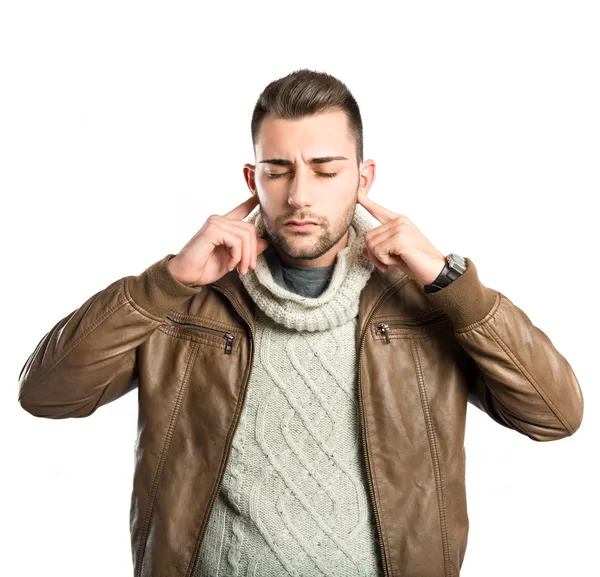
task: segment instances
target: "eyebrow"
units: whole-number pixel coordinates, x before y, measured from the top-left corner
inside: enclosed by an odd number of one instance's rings
[[[345,157],[341,156],[326,156],[322,157],[316,157],[309,159],[309,164],[320,164],[329,162],[335,160],[349,160]],[[284,166],[289,166],[294,163],[290,160],[278,158],[268,159],[259,161],[259,163],[264,163],[277,165]]]

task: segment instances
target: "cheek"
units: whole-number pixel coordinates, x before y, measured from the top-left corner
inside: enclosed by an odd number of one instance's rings
[[[263,176],[256,182],[257,190],[262,191],[262,197],[266,202],[267,197],[276,202],[280,201],[281,197],[286,195],[289,187],[289,177],[271,178]]]
[[[351,174],[346,174],[342,176],[340,175],[333,180],[337,180],[337,188],[342,192],[348,196],[348,198],[355,198],[357,189],[358,188],[356,178]]]

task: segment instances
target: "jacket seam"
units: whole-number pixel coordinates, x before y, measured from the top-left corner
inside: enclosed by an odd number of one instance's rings
[[[392,284],[388,283],[386,276],[380,273],[379,269],[375,268],[375,270],[389,287],[379,296],[370,312],[368,312],[366,316],[369,321],[379,306],[393,294],[397,293],[410,279],[407,275]],[[371,466],[371,460],[369,454],[369,442],[368,444],[369,430],[368,420],[365,413],[363,415],[364,428],[367,459],[369,460],[368,467],[370,471],[377,497],[381,504],[381,496],[377,479],[375,468]],[[388,572],[393,577],[393,564],[391,555],[386,555],[385,551],[390,551],[389,542],[386,532],[381,529],[381,536],[384,542],[380,548],[384,550],[384,554],[382,560],[384,567],[384,572]],[[378,510],[373,513],[379,515],[382,521],[385,519],[384,512],[380,510],[375,502],[375,506]],[[364,332],[359,338],[359,343],[362,343],[369,328],[368,324],[364,328]],[[397,284],[398,286],[394,292],[390,288]],[[360,328],[357,322],[357,332],[360,333]],[[361,367],[360,358],[358,358],[359,369]],[[390,290],[389,295],[385,291]],[[366,398],[363,397],[363,403]]]
[[[160,322],[164,322],[164,318],[153,314],[141,307],[132,297],[128,287],[128,282],[131,277],[125,277],[123,280],[123,291],[127,300],[131,306],[143,315],[151,320]]]
[[[199,324],[199,326],[225,332],[232,332],[236,334],[242,335],[246,334],[246,331],[235,324],[217,320],[203,315],[199,315],[183,312],[179,310],[171,310],[168,315],[173,318],[173,320],[185,323],[192,320],[192,324]]]
[[[545,393],[542,388],[515,355],[508,346],[497,331],[491,325],[482,327],[483,330],[488,332],[490,335],[504,351],[521,373],[531,385],[533,388],[544,401],[553,414],[567,431],[570,436],[573,431],[567,420],[556,405]]]
[[[137,548],[137,557],[138,563],[134,574],[139,577],[141,573],[145,555],[148,535],[147,533],[155,502],[159,484],[167,454],[170,450],[173,432],[179,417],[182,400],[186,391],[192,367],[196,358],[200,346],[195,346],[192,351],[179,390],[166,432],[157,467],[153,478],[140,535],[140,541]]]
[[[440,525],[444,564],[444,577],[451,577],[450,558],[445,502],[444,501],[444,483],[441,468],[439,462],[439,456],[435,436],[435,431],[431,419],[429,408],[429,404],[417,346],[413,340],[410,344],[416,372],[418,386],[420,391],[421,401],[426,426],[426,430],[430,444],[430,450],[432,454],[432,464],[434,471],[434,478],[436,485],[436,489],[438,505],[438,512],[440,516]],[[439,477],[439,484],[435,476],[436,470]]]
[[[19,396],[19,400],[23,399],[26,396],[46,377],[87,337],[105,320],[120,308],[128,301],[118,301],[114,307],[106,311],[93,323],[89,329],[85,332],[60,355],[55,360],[45,372],[38,376],[38,378],[23,390]],[[70,318],[66,321],[69,322]]]
[[[370,463],[370,468],[373,480],[374,486],[377,492],[377,497],[380,504],[382,501],[381,495],[379,489],[379,483],[377,482],[377,478],[375,468]],[[390,555],[386,560],[387,560],[389,567],[389,574],[393,576],[394,575],[392,559]],[[385,546],[387,551],[390,551],[388,538],[386,532],[380,531],[385,541]],[[369,436],[369,428],[368,421],[365,417],[365,435],[367,439]],[[379,507],[379,513],[383,521],[385,518],[385,512]],[[377,514],[377,511],[374,513]],[[367,454],[368,456],[368,449]]]
[[[496,313],[500,305],[501,299],[504,295],[497,291],[495,291],[496,297],[495,301],[491,308],[484,317],[463,327],[457,328],[455,333],[460,334],[471,330],[490,321]]]

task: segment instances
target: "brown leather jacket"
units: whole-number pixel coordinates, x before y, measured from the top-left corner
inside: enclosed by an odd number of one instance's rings
[[[467,400],[485,412],[496,422],[536,441],[552,441],[572,435],[581,425],[584,404],[581,390],[570,364],[521,310],[502,294],[481,284],[474,264],[468,259],[465,273],[438,293],[424,293],[422,286],[394,266],[384,274],[376,267],[361,294],[357,326],[358,376],[364,454],[386,576],[411,577],[457,577],[466,551],[469,524],[466,505],[464,436]],[[130,524],[135,577],[187,577],[191,575],[243,404],[254,353],[254,306],[235,269],[213,284],[194,288],[181,284],[169,274],[166,256],[137,276],[124,277],[110,284],[57,324],[43,338],[20,371],[19,403],[31,415],[50,418],[87,417],[100,407],[137,388],[139,412]]]

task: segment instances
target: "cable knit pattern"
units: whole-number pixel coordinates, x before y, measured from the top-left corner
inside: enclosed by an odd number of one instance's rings
[[[360,438],[355,335],[359,296],[375,266],[362,255],[365,232],[373,227],[358,204],[349,234],[349,244],[338,253],[329,285],[318,298],[303,297],[275,283],[263,254],[258,257],[257,268],[240,277],[256,305],[255,356],[244,404],[221,485],[210,516],[193,577],[248,576],[373,576],[382,574],[377,538]],[[260,236],[260,222],[254,221]]]

